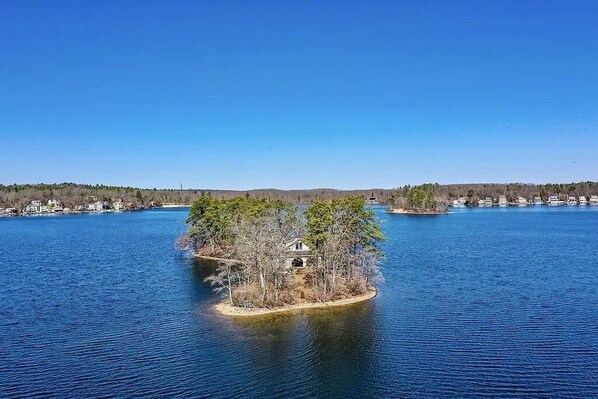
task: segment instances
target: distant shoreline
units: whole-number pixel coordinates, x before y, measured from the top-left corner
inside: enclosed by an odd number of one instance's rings
[[[277,313],[281,313],[290,312],[307,309],[318,309],[345,306],[373,299],[377,294],[377,289],[373,289],[367,293],[352,297],[332,301],[320,302],[309,302],[274,308],[243,308],[231,305],[226,301],[214,305],[214,309],[220,314],[225,316],[240,317],[250,317],[267,315]]]
[[[108,214],[115,214],[160,209],[165,208],[169,209],[178,208],[188,208],[192,205],[180,204],[165,204],[165,205],[149,207],[143,207],[132,209],[118,209],[120,210],[110,209],[98,211],[82,210],[65,210],[57,212],[53,211],[41,212],[24,212],[16,213],[18,212],[4,213],[0,212],[0,217],[34,217],[49,216],[72,215],[85,215]],[[12,210],[16,208],[8,208]]]

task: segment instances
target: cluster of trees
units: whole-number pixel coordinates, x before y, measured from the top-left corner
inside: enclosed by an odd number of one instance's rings
[[[196,252],[201,255],[214,256],[229,255],[236,238],[236,233],[241,224],[246,221],[257,222],[262,219],[276,216],[276,221],[287,224],[284,229],[289,229],[289,234],[298,234],[297,208],[290,204],[279,200],[272,201],[265,198],[255,198],[248,195],[236,197],[231,199],[216,199],[209,193],[203,193],[192,203],[187,220],[189,227],[187,236]]]
[[[381,275],[378,268],[380,258],[383,254],[379,247],[384,238],[379,222],[373,210],[365,207],[365,200],[360,197],[348,197],[341,200],[315,201],[305,210],[306,226],[305,241],[312,247],[315,257],[315,267],[310,268],[308,278],[311,284],[313,297],[318,300],[327,300],[339,297],[367,292]]]
[[[302,213],[293,205],[283,201],[254,198],[248,195],[229,199],[218,199],[204,192],[192,205],[187,222],[189,226],[187,235],[178,242],[182,248],[191,247],[197,254],[227,258],[219,266],[215,274],[206,279],[218,290],[226,293],[232,305],[244,307],[272,307],[304,300],[320,301],[365,292],[372,287],[378,275],[378,260],[382,254],[377,244],[384,239],[374,211],[365,207],[365,199],[358,197],[348,197],[342,200],[316,200]],[[313,250],[308,264],[302,273],[293,273],[289,265],[289,243],[304,236],[304,241]]]
[[[232,305],[247,307],[259,307],[272,306],[289,302],[289,285],[291,281],[286,265],[287,261],[287,244],[300,233],[300,227],[297,208],[288,203],[260,198],[254,198],[247,195],[230,199],[217,199],[205,192],[192,204],[187,221],[189,225],[187,236],[180,240],[179,245],[184,248],[190,246],[199,255],[216,256],[228,259],[220,263],[217,273],[207,278],[217,291],[226,291]]]

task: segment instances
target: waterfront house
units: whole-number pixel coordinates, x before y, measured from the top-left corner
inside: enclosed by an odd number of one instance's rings
[[[591,196],[589,201],[590,205],[598,205],[598,195],[593,195]]]
[[[564,205],[565,203],[565,201],[561,200],[558,196],[552,195],[554,196],[550,196],[547,202],[549,206],[557,206]]]
[[[286,244],[288,254],[287,261],[287,268],[302,268],[306,266],[308,260],[312,255],[311,249],[298,237]]]
[[[526,206],[528,205],[528,201],[525,197],[519,196],[517,199],[517,205],[520,206]]]
[[[492,206],[493,204],[492,199],[489,197],[484,198],[486,199],[482,199],[478,201],[478,205],[481,206]]]
[[[58,213],[63,212],[63,209],[59,200],[54,199],[50,199],[49,201],[48,199],[48,207],[51,213],[52,212]]]
[[[101,201],[95,201],[97,202],[93,202],[88,205],[87,210],[91,212],[99,212],[103,210],[104,208],[104,203]]]
[[[30,204],[26,206],[25,211],[27,213],[39,213],[41,212],[42,202],[38,200],[32,200]]]
[[[466,206],[466,199],[462,197],[459,197],[459,198],[452,201],[452,206],[454,207],[461,208]]]
[[[508,203],[507,200],[506,196],[502,195],[498,197],[498,205],[502,207],[507,206]]]

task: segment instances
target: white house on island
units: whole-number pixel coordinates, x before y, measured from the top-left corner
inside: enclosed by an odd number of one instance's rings
[[[302,268],[306,266],[308,259],[313,256],[310,248],[305,244],[301,238],[295,238],[287,244],[288,257],[287,258],[287,268]]]

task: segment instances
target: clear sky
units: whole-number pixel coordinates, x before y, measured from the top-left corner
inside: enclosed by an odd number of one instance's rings
[[[427,182],[450,183],[483,182],[566,182],[598,179],[598,1],[503,0],[491,1],[202,1],[3,1],[0,10],[0,184],[71,181],[174,189],[179,186],[199,188],[347,188],[390,187]]]

